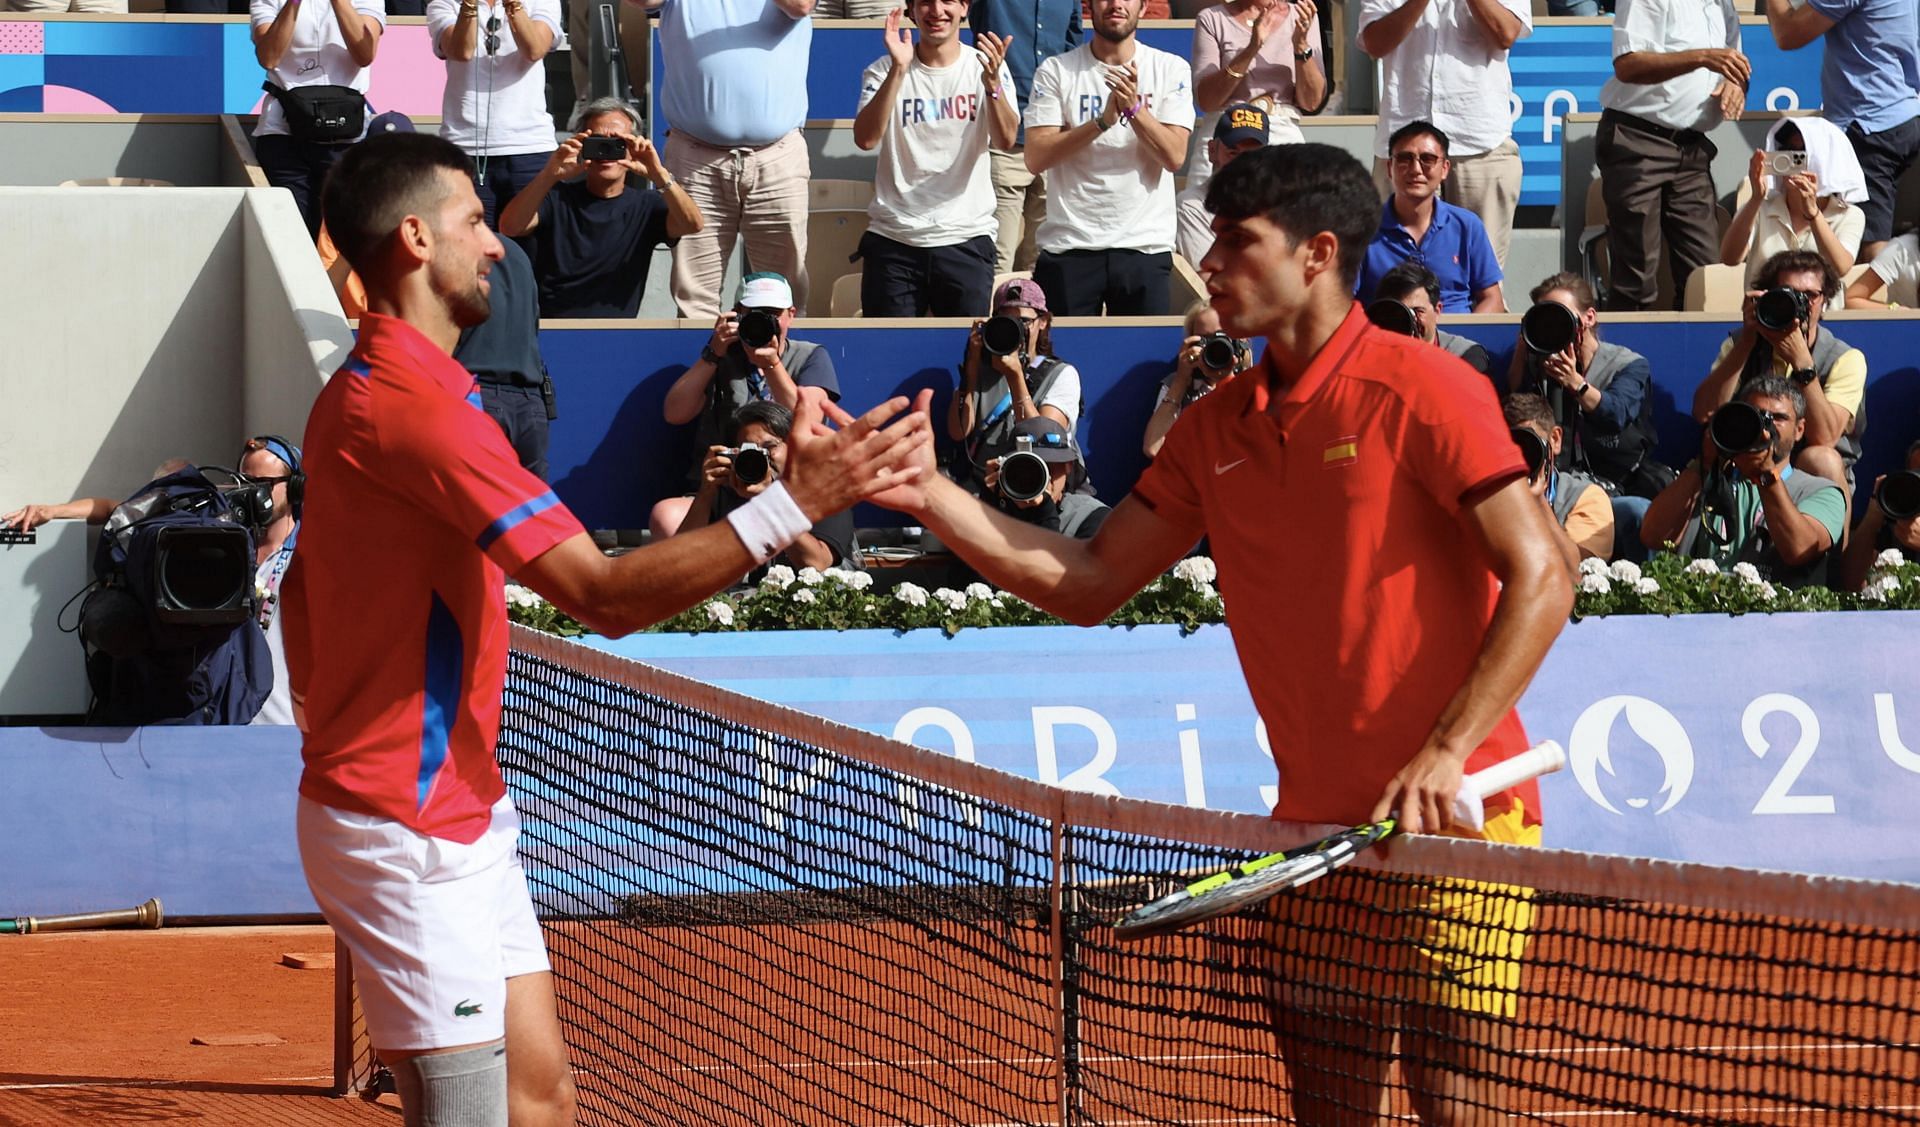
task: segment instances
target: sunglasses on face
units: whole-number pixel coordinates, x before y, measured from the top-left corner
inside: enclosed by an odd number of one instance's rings
[[[1392,162],[1396,167],[1405,168],[1412,168],[1417,162],[1423,170],[1432,170],[1447,159],[1444,155],[1429,153],[1399,152],[1392,155]]]

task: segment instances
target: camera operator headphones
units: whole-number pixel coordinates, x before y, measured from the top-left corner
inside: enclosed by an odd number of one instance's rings
[[[301,520],[306,480],[301,453],[298,447],[282,436],[275,434],[265,434],[248,438],[235,465],[244,463],[246,455],[258,450],[265,450],[281,460],[288,467],[287,494],[289,505],[296,520]]]

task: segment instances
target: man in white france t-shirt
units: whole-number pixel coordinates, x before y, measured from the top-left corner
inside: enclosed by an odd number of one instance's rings
[[[1093,37],[1076,49],[1045,60],[1036,73],[1025,119],[1028,168],[1049,174],[1046,218],[1036,239],[1040,250],[1033,274],[1056,315],[1160,315],[1168,313],[1171,258],[1176,232],[1174,174],[1184,161],[1194,116],[1190,65],[1182,58],[1138,43],[1135,32],[1145,0],[1091,0]]]
[[[887,53],[864,71],[853,139],[862,150],[880,150],[868,230],[861,240],[863,314],[868,317],[985,316],[990,298],[996,262],[996,198],[989,171],[989,148],[1011,149],[1020,126],[1011,77],[1003,62],[1008,41],[990,33],[980,35],[971,49],[958,39],[970,0],[910,0],[910,14],[920,33],[916,45],[902,24],[903,8],[888,14],[885,34]]]
[[[562,15],[559,0],[430,0],[426,12],[430,38],[437,56],[448,61],[440,135],[460,147],[476,160],[476,185],[488,225],[497,229],[499,212],[539,174],[556,148],[554,123],[546,104],[544,59],[559,36]]]

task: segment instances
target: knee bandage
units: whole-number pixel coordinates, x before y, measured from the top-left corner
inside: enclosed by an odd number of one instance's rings
[[[416,1056],[391,1067],[402,1102],[404,1127],[508,1127],[508,1095],[504,1040],[471,1049],[455,1052]]]

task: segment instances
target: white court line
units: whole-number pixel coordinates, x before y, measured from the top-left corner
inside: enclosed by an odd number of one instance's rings
[[[1902,1050],[1920,1048],[1920,1044],[1910,1043],[1883,1044],[1852,1042],[1823,1043],[1682,1045],[1678,1046],[1614,1046],[1527,1048],[1516,1050],[1528,1055],[1555,1055],[1704,1052],[1739,1053],[1774,1051],[1858,1051],[1876,1049]]]
[[[1806,1114],[1827,1115],[1838,1114],[1829,1108],[1810,1108],[1792,1105],[1772,1106],[1757,1106],[1677,1108],[1669,1110],[1667,1114],[1721,1117],[1735,1115],[1767,1114],[1774,1115],[1799,1115]],[[1616,1117],[1641,1117],[1644,1113],[1636,1111],[1602,1110],[1583,1110],[1579,1111],[1545,1111],[1530,1113],[1534,1118],[1557,1119]],[[1902,1112],[1920,1110],[1920,1105],[1876,1105],[1867,1109],[1849,1109],[1885,1112]]]
[[[15,1091],[94,1088],[134,1088],[151,1089],[180,1088],[218,1084],[234,1086],[253,1084],[280,1084],[325,1081],[333,1081],[333,1075],[321,1076],[272,1077],[257,1081],[175,1080],[121,1079],[107,1079],[28,1083],[0,1083],[0,1091]]]

